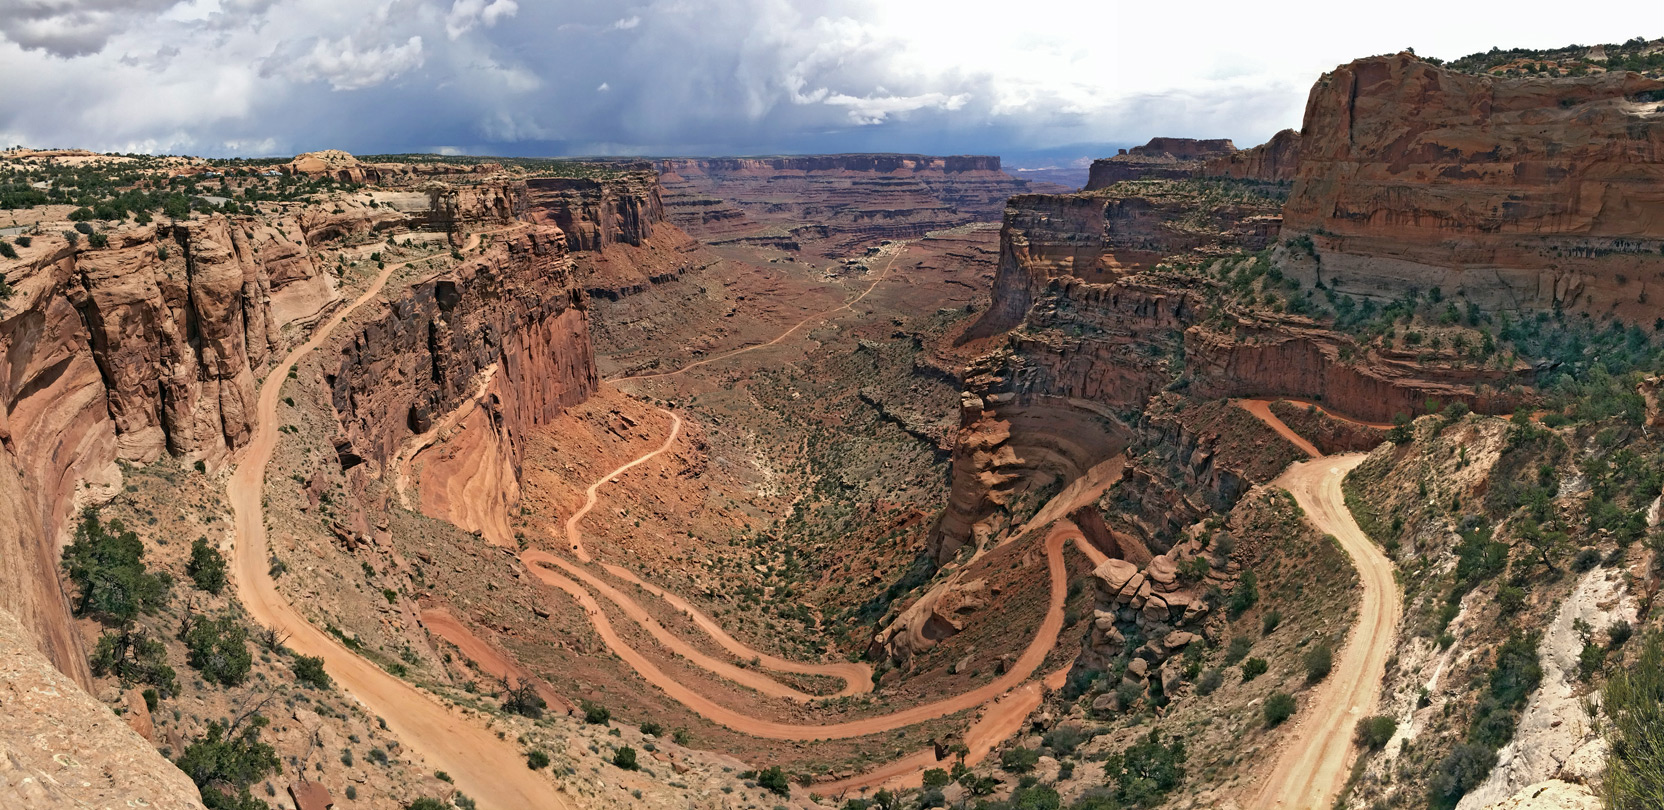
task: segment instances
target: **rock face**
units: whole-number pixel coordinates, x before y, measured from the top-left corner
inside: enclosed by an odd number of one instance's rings
[[[581,292],[563,231],[545,224],[491,245],[484,254],[408,288],[376,317],[342,339],[329,382],[344,438],[336,448],[345,456],[367,460],[377,472],[396,459],[404,442],[471,400],[479,399],[481,419],[466,426],[469,455],[482,454],[462,464],[435,464],[423,481],[424,491],[448,492],[450,477],[485,475],[496,483],[487,488],[501,503],[480,504],[478,512],[462,504],[460,525],[478,530],[498,506],[511,507],[517,495],[520,438],[528,428],[547,422],[591,393],[598,383],[589,338],[586,296]],[[448,519],[453,516],[449,499],[423,500]]]
[[[1658,304],[1647,304],[1647,290],[1661,281],[1658,257],[1664,243],[1664,107],[1657,100],[1664,82],[1625,72],[1575,78],[1503,78],[1454,73],[1404,53],[1355,61],[1323,76],[1310,93],[1301,137],[1299,170],[1285,212],[1287,229],[1312,235],[1322,258],[1320,274],[1341,292],[1391,298],[1412,287],[1464,295],[1488,308],[1527,309],[1562,308],[1617,315],[1631,321],[1652,323]]]
[[[10,371],[0,382],[0,442],[5,460],[0,475],[20,488],[13,515],[19,531],[5,534],[0,556],[24,562],[0,572],[0,577],[22,576],[0,588],[0,606],[22,619],[52,660],[83,683],[88,683],[84,653],[71,630],[56,575],[58,551],[69,517],[79,505],[119,486],[118,460],[148,463],[167,453],[217,466],[249,438],[255,376],[283,346],[282,326],[314,317],[335,298],[334,280],[312,262],[303,226],[294,218],[276,217],[269,222],[217,216],[180,225],[131,228],[111,233],[106,248],[71,247],[61,236],[39,236],[26,253],[4,270],[17,292],[0,307],[0,350]]]
[[[796,250],[818,242],[817,252],[835,256],[860,243],[906,238],[975,221],[990,221],[999,216],[1007,198],[1030,188],[1028,183],[1003,173],[998,156],[937,157],[918,155],[877,154],[665,160],[658,162],[669,220],[689,233],[709,241],[735,240]]]
[[[640,245],[652,236],[654,225],[664,219],[664,208],[656,175],[649,165],[642,164],[631,171],[617,173],[602,179],[578,178],[536,178],[526,181],[528,212],[531,220],[556,225],[565,233],[570,250],[604,252],[608,245],[619,243]]]
[[[185,774],[162,757],[155,748],[104,705],[89,695],[37,651],[30,634],[9,611],[0,610],[0,721],[0,806],[12,810],[43,810],[67,807],[148,807],[163,810],[200,810],[203,806],[197,788]]]
[[[1235,153],[1237,147],[1228,139],[1201,140],[1171,137],[1156,137],[1143,146],[1121,150],[1117,156],[1095,160],[1090,167],[1088,182],[1084,190],[1090,191],[1104,188],[1122,181],[1189,178],[1196,175],[1205,162]]]
[[[1300,133],[1292,129],[1286,129],[1279,132],[1268,142],[1254,147],[1217,156],[1206,160],[1197,173],[1202,176],[1255,180],[1265,182],[1292,182],[1296,176],[1300,155]]]

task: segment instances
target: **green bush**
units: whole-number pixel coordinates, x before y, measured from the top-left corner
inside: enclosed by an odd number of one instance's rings
[[[1223,684],[1223,674],[1220,668],[1210,668],[1203,673],[1197,684],[1197,693],[1203,696],[1210,695]]]
[[[1263,707],[1264,718],[1267,727],[1275,727],[1288,719],[1296,711],[1296,702],[1293,696],[1285,692],[1278,691],[1271,694],[1266,700]]]
[[[1308,683],[1314,683],[1328,676],[1332,670],[1333,662],[1333,650],[1327,642],[1319,642],[1307,651],[1303,657],[1303,661],[1306,671],[1306,675]]]
[[[1378,751],[1385,747],[1397,731],[1397,722],[1395,718],[1385,715],[1377,715],[1360,720],[1356,728],[1355,740],[1358,745],[1370,751]]]
[[[640,732],[645,735],[649,735],[657,737],[662,736],[663,732],[663,726],[657,722],[647,721],[643,721],[639,726]]]
[[[1633,628],[1627,620],[1619,619],[1610,624],[1606,630],[1611,648],[1615,649],[1624,645],[1633,636]]]
[[[1609,810],[1637,810],[1657,808],[1664,793],[1664,736],[1659,735],[1664,726],[1664,637],[1651,635],[1636,663],[1616,670],[1603,689],[1602,709],[1610,722],[1605,724],[1605,735],[1610,747],[1602,794]]]
[[[1250,681],[1268,671],[1268,664],[1266,659],[1256,657],[1250,658],[1243,662],[1241,666],[1242,675],[1245,682]]]
[[[624,770],[629,770],[633,771],[638,769],[637,758],[637,752],[633,747],[627,746],[623,746],[616,751],[612,760],[614,765]]]
[[[210,545],[205,537],[199,537],[193,544],[186,572],[198,589],[216,595],[221,593],[226,583],[226,563],[219,551]]]
[[[332,680],[325,670],[322,658],[297,655],[293,660],[291,665],[293,673],[299,682],[314,688],[326,689],[331,686]]]
[[[1044,736],[1044,745],[1060,758],[1070,756],[1087,737],[1083,730],[1078,726],[1070,724],[1060,724]]]
[[[188,649],[187,662],[199,670],[204,680],[227,686],[240,685],[246,678],[252,665],[252,655],[247,646],[247,631],[233,615],[227,615],[216,618],[198,617],[188,620],[182,637]]]
[[[1257,578],[1253,571],[1245,570],[1241,575],[1236,587],[1231,594],[1228,606],[1228,612],[1231,619],[1236,619],[1258,602]]]
[[[1276,629],[1280,624],[1282,619],[1281,611],[1273,609],[1262,616],[1262,635],[1268,635]]]
[[[250,795],[248,786],[280,770],[281,764],[274,747],[259,740],[260,730],[269,723],[263,716],[256,714],[251,716],[241,731],[234,734],[225,724],[214,720],[209,723],[204,735],[188,745],[176,764],[199,788],[204,805],[211,810],[253,810],[266,806]]]
[[[1496,751],[1512,739],[1518,714],[1540,682],[1543,674],[1537,656],[1539,636],[1535,634],[1514,635],[1498,648],[1487,691],[1480,699],[1469,732],[1469,741]]]
[[[1601,670],[1604,665],[1607,651],[1602,645],[1590,641],[1585,643],[1579,655],[1578,670],[1579,678],[1586,682],[1592,680]]]
[[[923,775],[923,787],[927,789],[935,789],[944,787],[953,781],[947,771],[939,768],[932,768],[925,771]]]
[[[451,810],[449,803],[428,797],[421,797],[405,805],[405,810]]]
[[[1159,805],[1163,797],[1174,789],[1184,780],[1186,752],[1182,738],[1174,737],[1169,744],[1163,744],[1156,730],[1152,729],[1146,738],[1105,760],[1104,770],[1111,797],[1123,807],[1145,807]]]
[[[1438,765],[1429,782],[1429,791],[1434,804],[1440,806],[1452,805],[1464,795],[1485,781],[1497,761],[1497,757],[1493,750],[1481,744],[1463,743],[1457,745]]]
[[[533,770],[539,770],[547,767],[550,763],[550,759],[547,753],[539,749],[533,749],[527,753],[527,763],[529,768]]]
[[[1039,753],[1022,746],[1016,746],[1001,753],[1000,761],[1001,768],[1007,772],[1019,774],[1028,773],[1038,764]]]
[[[98,676],[113,675],[120,679],[124,686],[139,683],[149,684],[169,695],[178,694],[174,669],[167,663],[166,648],[161,642],[151,638],[142,630],[126,625],[119,631],[107,632],[100,637],[90,658],[91,670]]]
[[[787,776],[779,766],[772,766],[759,772],[756,780],[758,785],[780,796],[790,796],[790,785]]]
[[[589,724],[602,725],[609,723],[611,716],[610,711],[607,707],[586,700],[581,702],[581,708],[584,713],[585,722]]]
[[[17,259],[18,255],[14,247],[3,239],[0,239],[0,257],[11,259]]]
[[[64,550],[62,563],[70,580],[79,587],[79,597],[75,606],[77,615],[91,615],[113,623],[124,623],[132,620],[142,613],[154,613],[166,603],[172,581],[164,574],[150,574],[143,563],[144,546],[135,533],[129,531],[117,520],[101,523],[95,512],[87,511],[77,529],[74,542]]]
[[[1228,642],[1224,660],[1225,665],[1235,665],[1246,657],[1252,647],[1252,640],[1245,636],[1235,636]]]
[[[101,232],[89,233],[88,240],[89,246],[93,248],[103,248],[108,246],[108,234]]]

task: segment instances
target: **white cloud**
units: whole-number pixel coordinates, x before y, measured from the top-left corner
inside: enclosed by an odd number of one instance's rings
[[[518,4],[513,0],[454,0],[450,10],[445,19],[446,32],[449,39],[456,40],[477,25],[489,28],[502,19],[514,16],[518,11]]]
[[[637,15],[633,15],[629,17],[616,20],[611,27],[615,30],[629,30],[638,27],[641,23],[641,17]]]
[[[411,35],[404,43],[362,49],[356,46],[351,34],[334,40],[314,38],[310,42],[311,47],[299,55],[267,61],[267,69],[299,82],[328,81],[333,90],[359,90],[379,85],[423,64],[423,38]]]
[[[611,90],[610,84],[606,82],[602,82],[596,89],[597,92],[607,92]]]

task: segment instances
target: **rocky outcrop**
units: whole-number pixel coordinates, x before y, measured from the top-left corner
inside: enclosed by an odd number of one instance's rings
[[[644,164],[638,168],[595,178],[534,178],[526,181],[528,216],[532,221],[556,225],[564,232],[570,251],[604,252],[609,245],[622,243],[639,246],[652,236],[654,225],[664,219],[664,208],[656,175],[650,167]]]
[[[1007,198],[1028,189],[1028,183],[1001,172],[999,157],[986,156],[937,157],[918,155],[877,154],[663,160],[658,163],[670,221],[706,241],[733,240],[797,250],[807,243],[820,243],[815,250],[830,256],[881,240],[909,238],[974,221],[990,221],[1001,215]]]
[[[1152,182],[1124,192],[1018,196],[1009,201],[1001,236],[1001,253],[989,309],[964,334],[963,341],[1005,332],[1020,323],[1031,306],[1054,279],[1071,278],[1090,283],[1108,283],[1171,258],[1199,258],[1237,251],[1258,251],[1275,241],[1280,227],[1275,200],[1211,195],[1206,188]]]
[[[198,791],[187,775],[161,756],[155,748],[102,703],[90,696],[37,651],[30,634],[9,611],[0,610],[0,721],[0,806],[12,810],[41,810],[70,807],[146,807],[161,810],[200,810],[203,806]]]
[[[1205,162],[1237,152],[1236,147],[1229,139],[1200,140],[1187,138],[1156,137],[1143,146],[1120,150],[1115,157],[1094,160],[1089,170],[1089,178],[1084,190],[1091,191],[1106,188],[1118,182],[1140,180],[1171,179],[1184,179],[1196,176]]]
[[[402,444],[469,400],[479,398],[483,419],[477,425],[487,433],[468,440],[511,466],[512,476],[498,476],[499,468],[475,459],[445,468],[459,474],[489,474],[504,484],[518,479],[520,438],[533,426],[544,424],[589,395],[598,384],[589,337],[586,297],[579,286],[564,233],[552,226],[534,226],[435,276],[415,283],[386,305],[382,312],[339,340],[338,364],[327,371],[334,405],[343,429],[337,452],[367,461],[373,475],[384,471],[398,456]],[[445,491],[444,474],[422,485]]]
[[[20,488],[11,516],[18,528],[3,556],[18,563],[1,576],[21,575],[15,587],[0,587],[0,605],[22,619],[53,662],[85,684],[86,666],[56,582],[58,548],[75,509],[120,485],[116,461],[150,462],[169,454],[218,466],[249,438],[255,376],[283,346],[282,326],[312,317],[335,298],[333,279],[313,263],[300,222],[284,217],[261,220],[215,216],[178,225],[129,228],[110,233],[106,247],[72,246],[56,235],[39,236],[2,270],[16,291],[0,308],[0,348],[10,372],[0,380],[0,443],[7,458],[0,475]]]
[[[1321,256],[1321,276],[1342,293],[1382,297],[1435,287],[1495,309],[1575,309],[1651,324],[1658,305],[1647,298],[1661,282],[1657,258],[1664,244],[1664,105],[1658,103],[1664,82],[1620,71],[1576,78],[1504,78],[1456,73],[1403,53],[1358,60],[1321,77],[1308,98],[1295,186],[1284,212],[1288,229],[1311,235]]]
[[[1290,183],[1295,179],[1300,156],[1300,133],[1292,129],[1286,129],[1277,133],[1267,142],[1251,148],[1209,158],[1197,172],[1201,176],[1252,180],[1264,182]]]
[[[1181,570],[1193,568],[1188,561],[1208,557],[1201,540],[1192,538],[1141,564],[1112,557],[1091,572],[1096,594],[1090,628],[1077,667],[1103,672],[1116,670],[1116,661],[1124,656],[1127,663],[1121,678],[1139,687],[1139,695],[1149,685],[1164,693],[1172,693],[1181,677],[1178,666],[1167,663],[1191,645],[1202,641],[1201,628],[1211,609],[1203,594],[1211,587],[1231,587],[1235,564],[1225,571],[1213,572],[1208,565],[1201,569],[1209,572],[1199,580],[1181,576]],[[1093,708],[1105,712],[1116,711],[1118,699],[1113,690],[1097,698]]]

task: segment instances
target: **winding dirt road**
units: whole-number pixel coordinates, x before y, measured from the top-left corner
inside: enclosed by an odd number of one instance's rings
[[[264,521],[263,493],[266,470],[277,443],[277,403],[288,372],[301,358],[321,345],[352,312],[376,298],[393,273],[410,262],[389,263],[358,298],[325,321],[306,342],[294,348],[268,372],[259,392],[256,430],[226,488],[234,516],[235,542],[232,567],[237,593],[254,621],[288,635],[287,646],[298,654],[322,657],[332,679],[371,713],[384,719],[390,732],[431,767],[449,772],[458,788],[491,810],[571,807],[550,780],[523,766],[522,754],[513,743],[505,742],[464,714],[347,649],[308,621],[278,591],[268,569],[268,545]],[[464,252],[478,244],[480,234],[473,234]]]
[[[1264,810],[1327,810],[1346,783],[1356,751],[1352,738],[1357,722],[1375,711],[1387,659],[1394,645],[1402,602],[1391,562],[1361,530],[1346,507],[1341,486],[1344,476],[1368,456],[1359,453],[1318,458],[1293,465],[1273,483],[1291,492],[1309,520],[1319,530],[1334,536],[1351,558],[1359,574],[1362,594],[1358,617],[1329,677],[1307,694],[1296,716],[1298,725],[1248,807]]]

